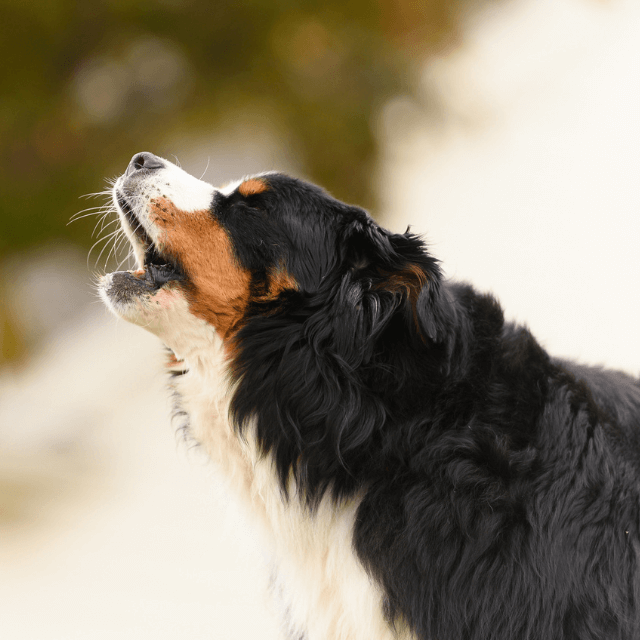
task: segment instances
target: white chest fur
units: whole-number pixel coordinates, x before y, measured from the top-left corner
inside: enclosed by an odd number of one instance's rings
[[[228,419],[229,392],[222,348],[218,346],[195,368],[176,379],[175,387],[180,397],[180,406],[189,416],[190,431],[227,478],[231,487],[259,525],[263,528],[274,558],[274,593],[282,603],[284,618],[284,637],[308,640],[387,640],[411,637],[399,628],[392,630],[383,618],[381,589],[366,572],[356,556],[351,542],[356,511],[360,500],[355,499],[337,506],[325,498],[313,515],[297,498],[293,487],[289,501],[284,500],[270,458],[259,454],[250,429],[245,440],[238,438],[231,428]]]

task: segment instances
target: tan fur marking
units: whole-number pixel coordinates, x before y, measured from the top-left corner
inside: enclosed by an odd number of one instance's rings
[[[381,271],[381,275],[385,276],[385,280],[379,283],[376,288],[398,293],[405,293],[414,305],[420,292],[427,281],[427,276],[416,264],[409,264],[404,271],[392,272],[393,273]]]
[[[168,368],[173,368],[182,365],[184,365],[184,361],[177,358],[175,354],[172,350],[167,356],[167,359],[165,365]]]
[[[230,240],[225,230],[213,219],[208,211],[184,212],[177,209],[167,199],[159,198],[150,202],[150,219],[161,231],[159,235],[159,250],[178,259],[186,271],[193,288],[187,292],[191,312],[213,325],[225,341],[238,329],[249,299],[250,273],[240,267],[234,256]]]
[[[287,289],[298,290],[298,284],[293,277],[285,269],[281,268],[274,271],[269,274],[269,296],[273,298],[277,297],[282,292]]]
[[[240,194],[246,197],[251,195],[255,195],[263,192],[267,190],[267,186],[265,182],[259,179],[253,178],[245,181],[237,188]]]
[[[378,284],[376,288],[406,295],[412,306],[414,324],[417,332],[424,342],[425,338],[420,327],[420,323],[418,318],[417,305],[418,298],[422,289],[428,281],[426,274],[416,264],[409,264],[404,271],[393,273],[384,272],[386,279]]]

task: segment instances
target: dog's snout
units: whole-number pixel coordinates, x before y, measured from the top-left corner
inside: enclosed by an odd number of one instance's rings
[[[164,165],[161,159],[149,152],[142,152],[133,156],[133,157],[129,164],[125,175],[128,176],[139,170],[146,170],[150,171],[162,168]]]

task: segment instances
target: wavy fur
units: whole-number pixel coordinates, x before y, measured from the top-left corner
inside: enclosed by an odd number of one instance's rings
[[[222,190],[201,186],[188,202],[193,214],[169,208],[175,229],[181,216],[226,237],[233,254],[225,258],[219,247],[173,245],[169,270],[181,277],[141,287],[139,272],[106,278],[103,297],[123,317],[152,328],[172,350],[180,412],[187,416],[193,436],[205,446],[273,539],[276,574],[274,591],[283,599],[287,634],[297,640],[361,640],[403,638],[430,640],[634,640],[640,637],[640,381],[625,374],[586,367],[549,357],[526,328],[506,322],[497,300],[468,286],[444,281],[438,264],[417,235],[384,231],[361,209],[338,202],[314,186],[277,174],[265,174]],[[223,276],[248,284],[225,309],[228,335],[222,340],[210,300],[198,298],[204,288],[183,257],[191,250],[213,258],[196,263],[211,271],[214,256]],[[149,153],[138,155],[119,184],[151,194],[182,179],[179,171]],[[146,232],[131,241],[148,244],[157,232],[154,211],[131,208],[130,219],[144,221]],[[156,263],[165,259],[158,247],[143,247]],[[198,209],[212,197],[208,212]]]

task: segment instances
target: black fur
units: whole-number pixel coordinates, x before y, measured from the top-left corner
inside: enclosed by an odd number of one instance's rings
[[[412,234],[393,234],[379,227],[363,210],[337,202],[315,187],[279,175],[270,175],[267,191],[250,197],[221,199],[212,209],[230,233],[239,261],[252,272],[257,288],[273,267],[283,268],[298,282],[298,290],[285,290],[275,301],[256,298],[235,341],[233,418],[240,432],[251,417],[256,419],[260,445],[275,461],[286,500],[290,476],[311,510],[327,494],[337,503],[359,492],[365,495],[358,512],[353,544],[358,557],[383,587],[389,621],[404,620],[419,638],[431,640],[631,640],[640,638],[640,382],[624,374],[583,367],[550,358],[526,329],[506,322],[498,302],[466,285],[447,283],[420,239]]]

